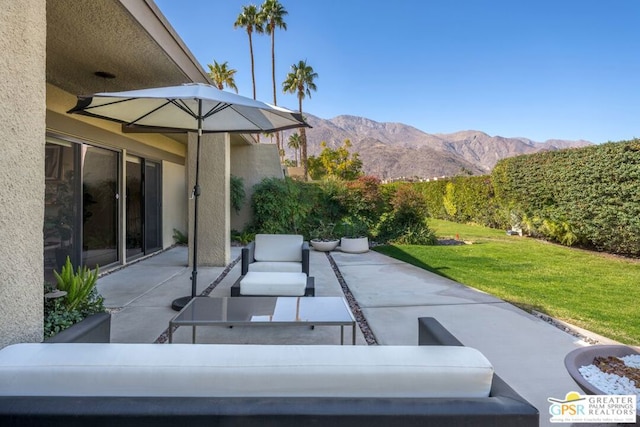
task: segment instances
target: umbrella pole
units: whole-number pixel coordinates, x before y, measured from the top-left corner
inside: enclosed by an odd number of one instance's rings
[[[198,128],[196,152],[196,167],[195,182],[193,190],[194,202],[194,210],[193,245],[193,268],[191,278],[192,283],[190,296],[182,297],[177,299],[172,302],[172,309],[179,312],[192,299],[196,297],[197,291],[197,282],[198,250],[198,212],[199,198],[201,191],[199,183],[200,155],[200,147],[202,131],[202,101],[198,100]]]
[[[201,191],[199,183],[200,155],[200,141],[202,130],[198,130],[197,144],[196,167],[196,173],[194,189],[193,188],[194,196],[194,222],[193,245],[193,267],[191,279],[192,285],[191,298],[195,298],[197,291],[197,278],[198,270],[197,272],[198,260],[198,224],[199,198]],[[201,123],[199,118],[199,120],[199,126]]]

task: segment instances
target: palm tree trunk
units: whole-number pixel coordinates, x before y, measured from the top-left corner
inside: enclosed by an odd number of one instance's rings
[[[277,105],[276,95],[276,91],[275,68],[275,28],[272,28],[271,33],[271,43],[272,65],[272,79],[273,97],[273,101],[274,105]]]
[[[253,98],[255,101],[256,97],[256,88],[255,77],[254,56],[252,42],[252,37],[250,32],[249,35],[250,56],[251,60],[251,73],[252,77],[253,93]]]
[[[275,68],[275,27],[272,27],[271,34],[271,38],[272,44],[271,42],[272,65],[272,79],[273,97],[273,101],[274,105],[277,105],[276,92]],[[279,132],[276,132],[276,143],[278,151],[282,150],[280,136]]]
[[[300,143],[301,153],[301,159],[303,166],[304,176],[304,180],[308,182],[308,176],[307,153],[307,147],[306,128],[300,128],[300,133],[301,139]],[[302,96],[298,95],[299,105],[299,111],[301,116],[303,116],[302,107]]]
[[[306,129],[304,128],[300,128],[301,140],[301,157],[303,166],[304,176],[304,180],[308,182],[308,176],[307,153],[307,146]]]

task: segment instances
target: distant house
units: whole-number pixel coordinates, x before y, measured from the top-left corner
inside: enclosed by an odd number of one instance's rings
[[[51,278],[51,272],[69,255],[75,264],[100,265],[102,270],[172,246],[173,228],[186,233],[191,228],[193,172],[188,165],[194,161],[195,135],[123,133],[119,124],[65,113],[76,103],[76,95],[196,82],[210,83],[209,78],[152,0],[108,0],[79,2],[75,0],[29,0],[5,3],[0,18],[0,47],[4,56],[0,64],[0,126],[3,154],[0,182],[0,348],[15,342],[37,342],[42,340],[43,281]],[[249,193],[252,185],[267,176],[283,176],[275,145],[257,144],[251,135],[205,135],[203,141],[200,209],[206,213],[200,228],[200,264],[223,265],[230,261],[229,235],[231,228],[241,229],[250,216],[247,207],[238,215],[229,208],[229,175],[241,176]]]

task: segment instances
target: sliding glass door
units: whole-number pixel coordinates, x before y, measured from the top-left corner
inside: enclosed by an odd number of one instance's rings
[[[126,252],[127,260],[136,258],[144,253],[143,242],[144,207],[143,186],[143,160],[137,157],[127,156],[126,169]]]
[[[104,266],[118,261],[118,210],[119,194],[118,189],[119,153],[112,151],[83,144],[82,149],[83,178],[82,193],[83,222],[82,263],[92,268],[96,265]]]
[[[162,193],[161,184],[161,163],[155,162],[128,155],[126,165],[126,252],[127,260],[133,259],[141,255],[151,253],[161,249],[162,245],[161,222]]]
[[[160,250],[162,245],[162,163],[127,154],[125,161],[120,152],[74,141],[48,136],[45,148],[45,215],[43,231],[44,237],[44,268],[46,281],[55,283],[54,270],[60,271],[68,255],[74,266],[85,265],[91,268],[122,262],[121,253],[125,254],[126,261]],[[121,207],[120,180],[125,179],[125,191],[126,203]]]
[[[144,198],[145,216],[144,214],[145,245],[144,249],[146,254],[162,249],[162,223],[161,219],[162,205],[162,189],[161,184],[162,180],[161,169],[161,164],[147,160],[144,164]]]
[[[52,142],[48,140],[45,147],[45,204],[43,234],[44,238],[44,262],[45,280],[54,283],[53,269],[60,272],[68,256],[74,265],[78,264],[80,258],[79,243],[79,236],[81,228],[80,194],[81,190],[80,182],[78,178],[77,145],[61,141]]]

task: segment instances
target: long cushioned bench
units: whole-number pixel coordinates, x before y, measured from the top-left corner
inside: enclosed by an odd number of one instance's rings
[[[420,319],[420,346],[173,345],[143,344],[19,344],[0,350],[0,426],[46,425],[55,426],[91,425],[95,427],[110,425],[126,426],[143,425],[166,426],[179,424],[193,426],[217,425],[242,426],[265,425],[292,426],[331,425],[335,427],[367,424],[371,426],[534,426],[538,426],[538,412],[495,375],[489,361],[477,350],[460,346],[453,341],[438,345],[449,339],[444,329],[431,319]]]

